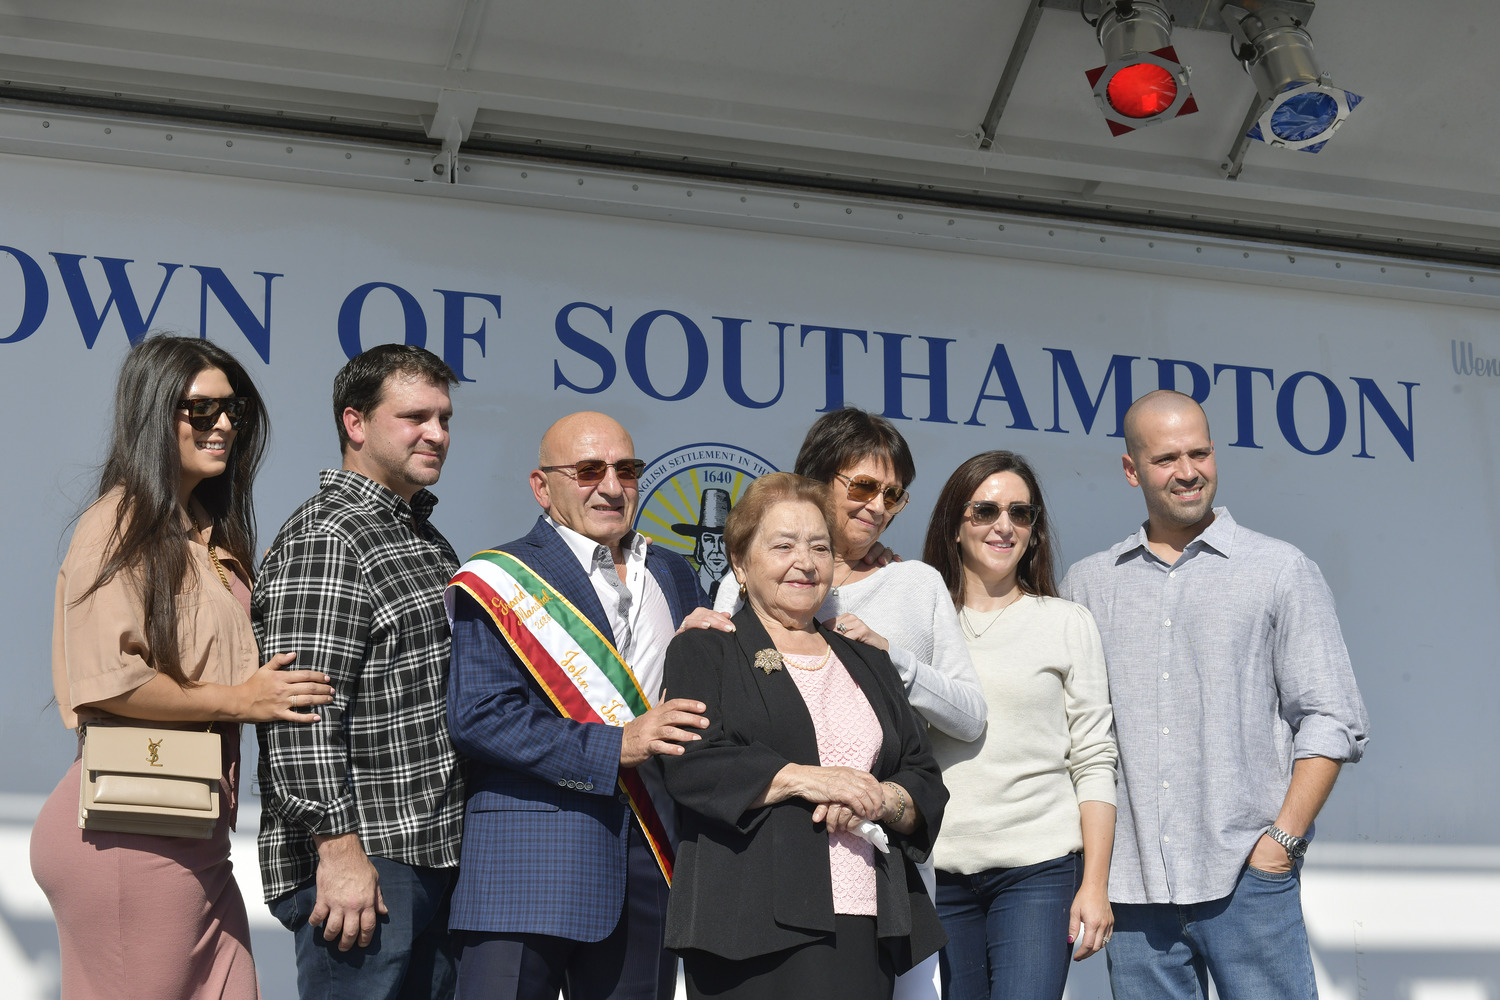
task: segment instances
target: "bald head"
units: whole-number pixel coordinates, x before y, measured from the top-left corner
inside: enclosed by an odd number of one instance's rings
[[[1123,421],[1123,432],[1128,453],[1138,455],[1149,426],[1154,427],[1160,421],[1175,423],[1179,421],[1190,422],[1195,418],[1202,421],[1203,436],[1210,439],[1207,417],[1199,404],[1190,396],[1175,390],[1159,389],[1146,394],[1135,401],[1128,410]]]
[[[633,451],[633,443],[628,433],[617,421],[605,414],[591,411],[581,411],[559,419],[546,430],[541,439],[539,450],[538,465],[542,466],[577,462],[579,458],[560,457],[571,453],[580,441],[592,441],[602,436],[615,435],[623,437]]]
[[[1206,415],[1193,398],[1173,390],[1159,390],[1143,396],[1132,405],[1123,421],[1127,452],[1122,461],[1127,481],[1142,490],[1149,515],[1148,538],[1153,542],[1168,542],[1178,550],[1212,522],[1217,480],[1216,463]]]
[[[587,411],[568,415],[555,422],[541,437],[538,468],[531,473],[530,481],[534,496],[555,522],[608,547],[618,555],[620,542],[632,529],[638,496],[638,481],[633,477],[621,479],[616,464],[636,459],[632,438],[620,423],[605,414]],[[579,481],[576,468],[567,468],[588,460],[600,460],[607,464],[603,480],[586,484]]]

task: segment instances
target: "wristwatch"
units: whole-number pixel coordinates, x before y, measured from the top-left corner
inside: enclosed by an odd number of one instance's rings
[[[1309,842],[1306,838],[1292,836],[1274,825],[1267,830],[1267,834],[1285,849],[1291,862],[1296,862],[1305,856]]]

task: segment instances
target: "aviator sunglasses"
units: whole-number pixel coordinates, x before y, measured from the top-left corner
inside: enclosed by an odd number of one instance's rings
[[[878,494],[882,495],[887,513],[893,515],[901,510],[906,505],[910,498],[908,491],[897,485],[884,485],[872,478],[865,476],[851,477],[836,473],[835,478],[845,481],[849,500],[859,503],[869,502]]]
[[[1008,514],[1011,522],[1014,526],[1023,528],[1032,526],[1040,515],[1041,509],[1038,505],[1028,503],[1014,502],[1004,505],[991,501],[969,501],[964,506],[969,509],[972,522],[979,526],[989,525],[997,521],[1002,511]]]
[[[540,466],[541,471],[547,472],[572,470],[573,476],[580,485],[594,485],[604,481],[608,468],[613,467],[619,482],[636,482],[647,464],[641,459],[628,459],[615,462],[612,466],[603,460],[591,459],[565,465]]]
[[[179,400],[176,404],[176,410],[187,410],[187,420],[194,429],[200,432],[210,432],[215,426],[221,413],[228,416],[231,429],[238,430],[251,409],[250,399],[244,397],[224,397],[220,398],[196,398]]]

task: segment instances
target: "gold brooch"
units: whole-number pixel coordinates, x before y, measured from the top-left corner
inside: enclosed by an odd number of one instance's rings
[[[755,658],[755,666],[763,671],[768,675],[775,671],[782,669],[783,662],[781,653],[772,647],[758,651]]]

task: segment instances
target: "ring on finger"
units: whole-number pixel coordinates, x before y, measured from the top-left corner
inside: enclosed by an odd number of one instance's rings
[[[849,626],[843,623],[841,623],[836,626],[836,629],[840,634],[847,633]]]

